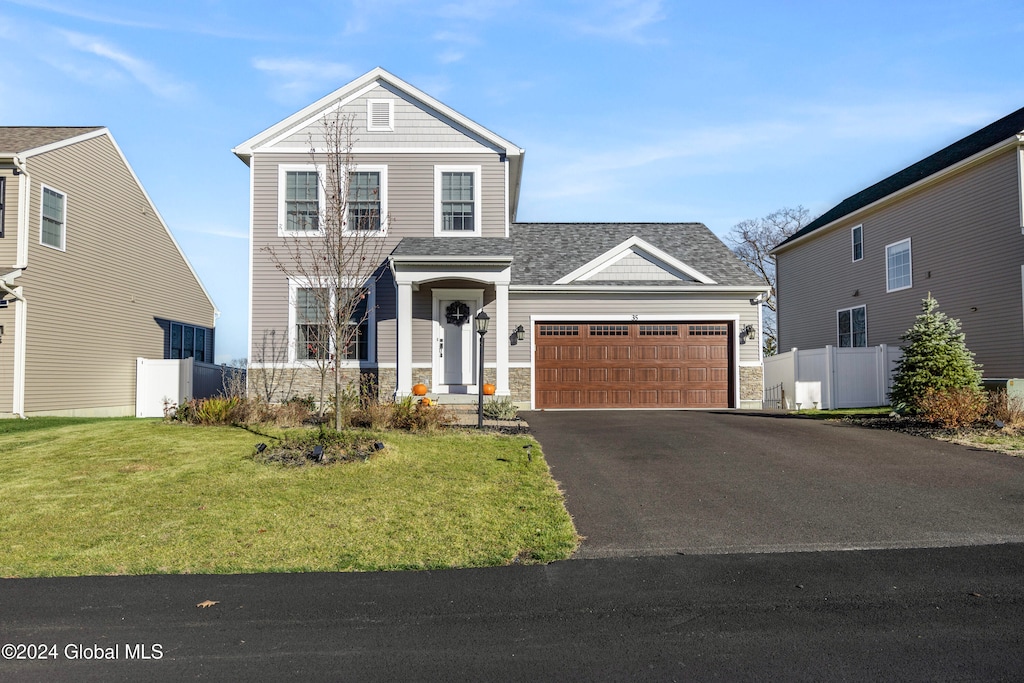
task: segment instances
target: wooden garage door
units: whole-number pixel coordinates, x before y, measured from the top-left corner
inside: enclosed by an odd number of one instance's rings
[[[574,323],[537,323],[535,329],[535,384],[537,408],[729,408],[729,374],[730,325],[721,323]]]

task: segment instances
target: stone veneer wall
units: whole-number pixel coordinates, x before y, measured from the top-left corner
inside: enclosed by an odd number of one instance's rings
[[[762,408],[763,403],[763,367],[744,367],[739,367],[740,375],[740,408],[745,408],[749,409],[754,408],[758,409]]]
[[[321,374],[317,368],[280,368],[272,371],[264,368],[248,369],[247,378],[249,396],[263,396],[265,389],[263,378],[271,373],[276,374],[272,381],[272,391],[271,402],[283,402],[291,398],[311,396],[319,400],[321,384]],[[342,386],[353,386],[373,389],[380,386],[380,380],[377,369],[342,368]],[[326,401],[334,390],[333,372],[325,378],[324,397]]]

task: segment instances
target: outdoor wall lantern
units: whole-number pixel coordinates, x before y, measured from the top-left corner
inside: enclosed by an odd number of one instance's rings
[[[525,328],[520,324],[514,329],[509,338],[510,345],[517,345],[517,343],[523,341],[525,338]]]
[[[483,429],[483,396],[484,374],[484,337],[487,333],[489,321],[489,317],[484,311],[480,311],[475,318],[476,331],[479,336],[479,366],[478,389],[478,429]]]

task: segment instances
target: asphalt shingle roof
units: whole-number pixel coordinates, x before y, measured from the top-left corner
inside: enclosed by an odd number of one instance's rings
[[[877,201],[1008,139],[1017,134],[1024,132],[1024,107],[950,145],[920,161],[847,198],[774,248],[776,249]]]
[[[764,284],[707,227],[699,223],[520,223],[511,225],[509,238],[405,238],[396,247],[392,254],[407,256],[512,256],[512,285],[552,285],[557,280],[635,236],[647,242],[716,281],[719,285],[758,286]],[[622,285],[666,286],[678,283],[661,281],[651,282],[595,282],[577,283],[595,286]]]
[[[0,127],[0,153],[19,153],[88,133],[103,128],[98,126],[86,127],[38,127],[18,126],[16,127]]]

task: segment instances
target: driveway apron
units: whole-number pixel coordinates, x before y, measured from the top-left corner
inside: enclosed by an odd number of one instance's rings
[[[525,416],[566,496],[567,507],[584,539],[576,558],[598,557],[958,546],[1024,541],[1024,459],[904,434],[863,428],[836,421],[821,421],[761,413],[714,411],[534,411]]]

